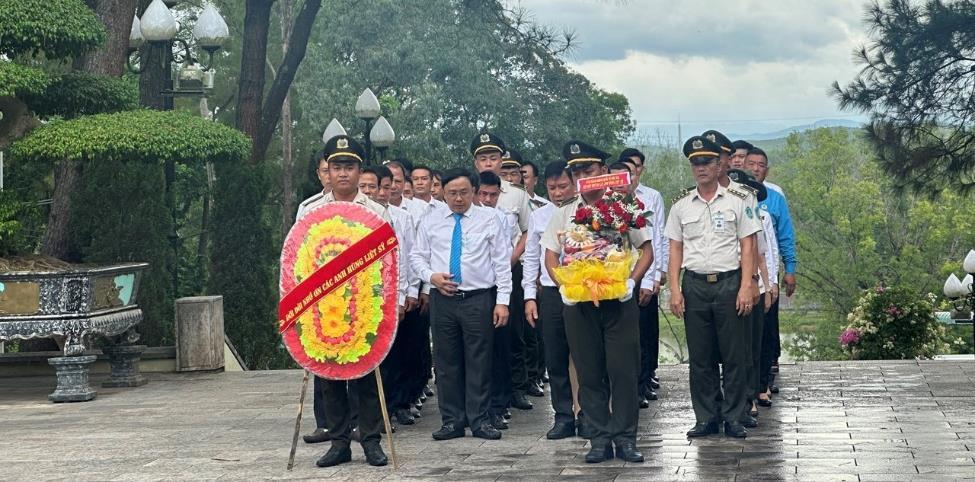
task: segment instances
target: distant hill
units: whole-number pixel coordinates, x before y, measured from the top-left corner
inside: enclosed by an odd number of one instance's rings
[[[822,119],[810,124],[794,126],[772,132],[745,134],[727,134],[730,139],[745,139],[749,141],[765,141],[782,139],[788,137],[788,135],[794,132],[802,132],[808,130],[825,127],[834,127],[857,128],[861,127],[862,123],[856,121],[840,119]]]

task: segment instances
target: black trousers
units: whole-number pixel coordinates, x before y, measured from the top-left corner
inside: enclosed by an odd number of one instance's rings
[[[529,379],[528,364],[528,357],[526,351],[526,332],[529,328],[524,317],[524,293],[521,286],[523,270],[520,262],[512,266],[512,279],[513,287],[509,307],[515,307],[515,309],[509,309],[508,331],[510,340],[509,349],[510,380],[513,391],[524,393],[528,388]]]
[[[371,372],[367,375],[358,379],[346,381],[323,380],[326,422],[333,444],[349,445],[351,438],[351,428],[357,424],[364,443],[380,440],[383,422],[375,374]],[[357,415],[358,421],[354,420]]]
[[[593,446],[621,440],[635,441],[639,415],[637,385],[639,376],[640,356],[638,313],[636,300],[631,299],[626,302],[611,300],[600,301],[600,306],[596,307],[593,303],[580,303],[564,308],[566,335],[578,376],[580,404],[590,426]]]
[[[537,300],[539,315],[536,326],[543,339],[545,362],[548,370],[551,401],[555,414],[555,422],[563,421],[570,422],[574,420],[573,401],[569,375],[569,347],[566,335],[565,320],[563,314],[564,307],[558,288],[542,286],[538,292]]]
[[[495,329],[492,347],[490,413],[494,415],[500,415],[509,407],[512,396],[511,359],[511,344],[510,325]],[[509,310],[509,317],[512,310]]]
[[[381,364],[384,389],[387,405],[390,410],[408,408],[411,400],[410,395],[411,368],[416,363],[415,348],[417,341],[416,328],[418,324],[417,311],[415,310],[406,314],[403,321],[399,323],[394,341],[387,356]]]
[[[461,299],[459,296],[447,297],[434,290],[431,293],[431,321],[433,336],[433,357],[437,372],[436,380],[438,401],[443,423],[461,427],[467,425],[474,428],[489,422],[488,415],[491,385],[493,338],[494,339],[493,313],[496,297],[494,289]]]
[[[525,359],[528,381],[540,381],[545,373],[544,340],[537,325],[533,327],[524,320]]]
[[[771,367],[773,363],[779,356],[779,339],[778,324],[779,300],[772,304],[768,313],[765,314],[763,320],[763,336],[760,360],[759,374],[760,374],[759,387],[758,392],[764,392],[771,383],[772,378],[771,373]]]
[[[646,306],[638,306],[639,312],[640,343],[641,355],[640,374],[638,388],[640,395],[650,388],[650,380],[658,367],[659,349],[659,303],[658,296],[654,295]],[[639,291],[641,287],[637,286],[634,293],[634,299],[639,300]]]
[[[753,309],[749,317],[750,333],[750,351],[751,367],[749,370],[749,386],[748,401],[755,399],[760,390],[761,376],[761,367],[765,313],[764,308],[765,297],[770,295],[766,293],[760,296],[758,302]]]
[[[746,399],[750,391],[749,370],[751,366],[750,331],[749,317],[739,317],[735,306],[742,275],[738,273],[713,283],[687,276],[682,279],[682,290],[685,302],[685,314],[684,318],[690,362],[690,388],[692,405],[698,423],[705,423],[722,418],[727,421],[740,421],[746,411]],[[720,360],[723,366],[724,403],[718,402],[721,389],[718,364]]]
[[[313,387],[313,410],[316,422],[316,428],[327,428],[327,424],[325,411],[324,394],[326,380],[314,376]]]

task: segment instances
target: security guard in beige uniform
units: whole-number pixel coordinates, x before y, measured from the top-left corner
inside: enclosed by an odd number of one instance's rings
[[[670,239],[669,278],[674,281],[671,285],[670,308],[676,316],[684,318],[690,359],[690,392],[697,423],[687,434],[690,438],[718,432],[717,419],[724,418],[726,435],[743,439],[748,433],[740,422],[745,412],[749,389],[748,371],[750,366],[750,332],[745,328],[752,309],[754,284],[756,235],[762,228],[751,195],[735,187],[726,188],[718,184],[720,147],[705,137],[695,136],[685,142],[683,152],[691,163],[697,187],[680,192],[672,205],[664,233]],[[719,404],[717,399],[720,389],[717,354],[724,364],[724,404]]]
[[[563,311],[566,336],[579,378],[579,399],[590,429],[591,450],[585,457],[586,463],[598,463],[612,458],[614,443],[617,457],[628,462],[643,462],[644,458],[636,446],[636,432],[639,416],[638,383],[640,368],[639,313],[636,300],[632,298],[634,285],[643,277],[653,261],[651,234],[648,228],[631,228],[627,234],[631,248],[639,250],[639,258],[631,271],[626,294],[618,300],[602,300],[598,307],[592,302],[573,303],[562,298],[567,305]],[[604,191],[588,191],[566,201],[554,212],[542,237],[541,244],[545,251],[545,266],[553,280],[557,279],[553,270],[561,265],[562,245],[558,234],[576,226],[573,220],[579,206],[599,201]],[[571,141],[562,148],[573,182],[608,173],[604,161],[610,155],[580,141]]]

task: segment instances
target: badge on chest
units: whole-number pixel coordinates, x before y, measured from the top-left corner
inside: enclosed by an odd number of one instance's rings
[[[723,212],[717,212],[712,215],[713,232],[718,233],[725,233],[727,228],[727,221]]]

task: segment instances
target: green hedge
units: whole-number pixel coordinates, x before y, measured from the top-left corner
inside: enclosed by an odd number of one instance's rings
[[[34,113],[42,117],[58,116],[69,119],[81,116],[132,110],[138,108],[139,95],[137,83],[131,79],[109,77],[75,71],[54,79],[41,91],[28,92],[20,97]]]
[[[11,146],[10,153],[16,158],[53,164],[63,160],[96,161],[138,161],[150,163],[160,163],[169,160],[185,164],[201,163],[208,161],[218,163],[228,162],[237,163],[246,159],[250,149],[250,141],[243,133],[221,124],[188,114],[169,111],[134,110],[123,112],[80,117],[72,120],[53,122],[37,129]]]
[[[0,5],[0,53],[12,58],[21,55],[34,55],[42,51],[46,59],[60,59],[79,55],[98,46],[104,41],[106,33],[102,23],[91,9],[81,0],[1,0]]]
[[[50,84],[51,80],[46,73],[40,69],[22,65],[7,61],[0,60],[0,97],[17,96],[41,93]]]

